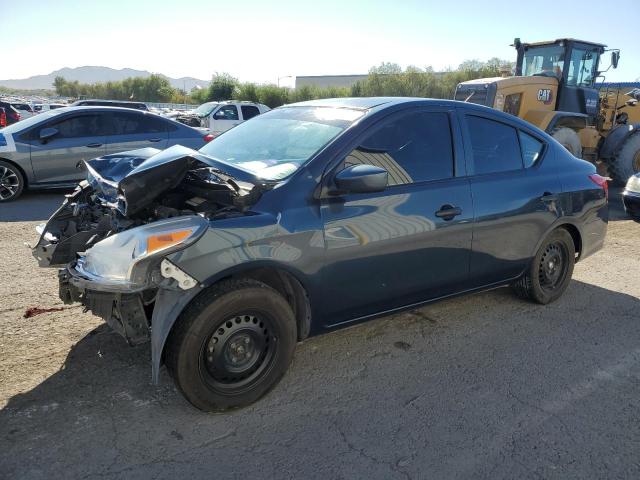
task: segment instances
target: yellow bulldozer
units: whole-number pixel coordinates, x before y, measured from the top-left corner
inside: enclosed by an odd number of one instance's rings
[[[640,83],[605,83],[603,73],[612,67],[617,68],[620,52],[616,49],[607,50],[607,45],[567,38],[535,43],[523,43],[516,38],[513,45],[518,52],[514,76],[477,79],[457,84],[455,99],[485,105],[517,116],[535,125],[553,136],[574,155],[597,164],[600,171],[611,176],[618,183],[626,182],[629,177],[640,170]],[[606,70],[601,70],[600,61],[606,52],[610,52],[610,60]]]

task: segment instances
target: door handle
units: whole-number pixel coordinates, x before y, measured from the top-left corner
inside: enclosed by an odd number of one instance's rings
[[[103,144],[101,143],[91,143],[87,145],[87,147],[92,148],[98,148],[103,146]]]
[[[462,213],[462,209],[448,204],[444,204],[438,211],[434,212],[437,217],[442,218],[446,221],[452,220],[456,216],[460,215]]]
[[[549,192],[544,192],[544,193],[540,198],[541,201],[546,202],[558,201],[558,196],[557,194],[553,194]]]
[[[151,138],[153,139],[148,139],[149,142],[153,142],[154,143],[159,142],[163,139],[159,138]]]

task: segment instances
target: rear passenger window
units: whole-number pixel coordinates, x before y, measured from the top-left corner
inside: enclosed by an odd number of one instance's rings
[[[345,167],[358,164],[365,164],[378,166],[388,171],[388,185],[397,185],[444,179],[453,177],[453,157],[451,133],[448,114],[441,112],[414,112],[387,122],[376,130],[345,158]]]
[[[242,105],[241,107],[242,115],[244,120],[247,120],[256,116],[260,114],[259,110],[257,107],[249,105]]]
[[[516,129],[505,124],[481,117],[467,115],[466,119],[472,146],[475,174],[483,174],[523,169],[523,164]]]
[[[530,167],[536,163],[542,153],[543,143],[530,135],[527,134],[522,131],[519,131],[520,145],[525,168]]]
[[[143,134],[148,133],[162,133],[166,132],[165,124],[161,119],[142,114],[126,113],[112,113],[112,119],[115,135]]]

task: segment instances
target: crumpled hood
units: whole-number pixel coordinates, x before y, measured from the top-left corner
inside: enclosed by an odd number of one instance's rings
[[[107,155],[84,162],[89,173],[88,180],[102,200],[119,210],[123,215],[127,216],[140,211],[163,193],[174,188],[180,184],[190,169],[199,166],[217,168],[223,175],[258,185],[262,184],[256,177],[244,171],[220,162],[197,151],[179,145],[175,145],[163,151],[152,148],[146,148]],[[220,184],[225,184],[225,179],[220,177]]]

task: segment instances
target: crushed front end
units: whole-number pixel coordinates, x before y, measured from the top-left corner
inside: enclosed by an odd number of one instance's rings
[[[59,295],[64,304],[81,303],[85,309],[102,318],[133,346],[150,340],[154,311],[166,309],[171,305],[158,305],[158,298],[170,299],[171,304],[192,298],[200,287],[197,281],[167,259],[168,255],[194,245],[216,219],[245,215],[248,206],[259,197],[259,187],[227,176],[196,152],[180,147],[161,151],[147,149],[102,157],[86,162],[89,175],[63,203],[46,224],[38,227],[39,239],[32,252],[41,267],[59,267]]]

